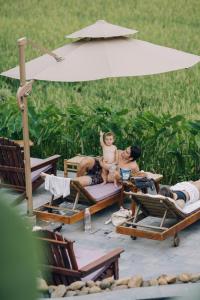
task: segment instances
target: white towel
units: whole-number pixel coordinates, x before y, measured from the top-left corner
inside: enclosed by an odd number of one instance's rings
[[[189,203],[187,204],[192,203],[199,200],[199,192],[195,185],[189,182],[181,182],[174,185],[169,188],[173,191],[184,191],[182,192],[186,191],[189,194],[190,198],[188,202]]]
[[[49,191],[56,197],[61,196],[65,197],[69,195],[70,193],[70,178],[59,177],[52,175],[50,175],[46,174],[45,179],[45,189]]]

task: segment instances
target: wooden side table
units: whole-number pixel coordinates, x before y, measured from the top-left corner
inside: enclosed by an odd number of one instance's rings
[[[64,177],[67,177],[68,175],[68,171],[75,172],[77,172],[77,169],[79,165],[83,158],[87,157],[83,155],[78,155],[74,157],[69,159],[64,159]]]

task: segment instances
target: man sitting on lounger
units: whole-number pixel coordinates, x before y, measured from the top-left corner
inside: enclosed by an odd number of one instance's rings
[[[163,195],[163,196],[171,198],[176,201],[176,204],[180,206],[182,208],[185,206],[186,202],[190,202],[191,203],[200,200],[200,180],[196,180],[198,181],[194,181],[182,182],[178,183],[173,186],[169,187],[171,188],[165,187],[161,188],[159,194]]]
[[[103,161],[102,163],[101,159],[97,159],[90,157],[85,157],[81,162],[79,166],[75,180],[79,181],[82,186],[85,186],[99,184],[103,182],[102,173],[102,167]],[[141,154],[141,149],[137,146],[131,146],[129,147],[128,147],[124,150],[117,150],[118,152],[118,169],[122,168],[126,168],[131,170],[133,174],[139,171],[139,169],[138,165],[136,161],[140,156]],[[108,176],[108,182],[114,182],[114,177]],[[113,176],[120,178],[120,176],[119,171],[115,171],[118,173]],[[87,175],[83,174],[87,173]]]

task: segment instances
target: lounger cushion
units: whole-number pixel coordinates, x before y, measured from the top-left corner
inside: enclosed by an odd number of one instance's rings
[[[195,211],[200,208],[200,200],[197,201],[192,203],[187,205],[187,204],[183,207],[182,211],[186,214],[190,214],[190,213]]]
[[[46,172],[52,167],[51,163],[50,165],[48,165],[32,172],[31,175],[32,182],[36,180],[40,177],[40,173],[42,172]],[[30,158],[31,162],[29,163],[31,163],[31,167],[32,167],[37,164],[40,163],[44,162],[44,160],[43,159],[35,158]]]
[[[74,246],[74,250],[78,266],[79,269],[93,262],[97,259],[98,259],[104,255],[105,255],[105,252],[100,250],[94,250],[82,249],[78,248],[76,244]],[[98,274],[102,268],[101,268],[96,271],[84,277],[82,280],[86,281],[90,280],[95,277],[94,276]]]
[[[88,186],[84,188],[88,191],[92,198],[96,200],[97,201],[99,201],[118,193],[121,189],[121,187],[115,187],[113,183],[108,183],[104,185],[100,184],[89,186]]]

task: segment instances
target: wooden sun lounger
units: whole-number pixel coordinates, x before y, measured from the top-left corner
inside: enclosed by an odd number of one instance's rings
[[[8,188],[16,191],[21,193],[16,199],[13,204],[17,204],[26,197],[25,171],[24,159],[24,155],[22,147],[14,141],[10,140],[6,138],[0,137],[0,188]],[[43,172],[56,175],[57,167],[56,165],[60,155],[55,155],[45,159],[31,158],[31,171],[32,189],[33,191],[39,187],[44,181],[42,177],[41,179],[40,173]]]
[[[39,239],[40,243],[43,243],[45,253],[44,258],[45,262],[41,267],[44,272],[43,275],[49,284],[53,284],[57,285],[61,284],[68,285],[75,281],[84,280],[82,281],[93,280],[101,280],[108,277],[113,276],[115,280],[119,278],[119,259],[121,254],[125,250],[122,248],[118,248],[114,249],[107,253],[100,254],[98,249],[91,252],[83,249],[74,249],[74,242],[64,238],[61,234],[48,231],[42,230],[35,233],[37,239]]]
[[[138,194],[131,192],[128,193],[132,195],[132,200],[136,203],[137,209],[136,207],[135,215],[129,219],[124,223],[116,228],[116,232],[121,234],[130,235],[134,239],[137,237],[152,239],[161,241],[171,236],[173,237],[173,246],[178,246],[180,241],[178,236],[178,232],[189,226],[200,219],[200,208],[196,210],[189,214],[187,214],[177,208],[174,203],[167,198],[158,195],[152,196],[145,194]],[[153,226],[146,223],[140,223],[140,221],[148,217],[148,216],[160,218],[160,226]],[[176,223],[170,226],[165,225],[167,219],[173,219]]]
[[[70,195],[64,199],[62,197],[57,199],[53,199],[49,202],[45,204],[34,210],[35,213],[38,219],[44,220],[48,221],[59,222],[66,224],[72,224],[78,222],[84,218],[84,211],[86,207],[89,207],[90,213],[91,215],[105,208],[110,206],[115,203],[120,203],[121,195],[121,191],[120,189],[111,195],[105,196],[102,200],[98,200],[85,188],[81,186],[79,182],[72,180],[70,184]],[[67,206],[61,206],[64,202]],[[105,187],[101,186],[102,191]]]

